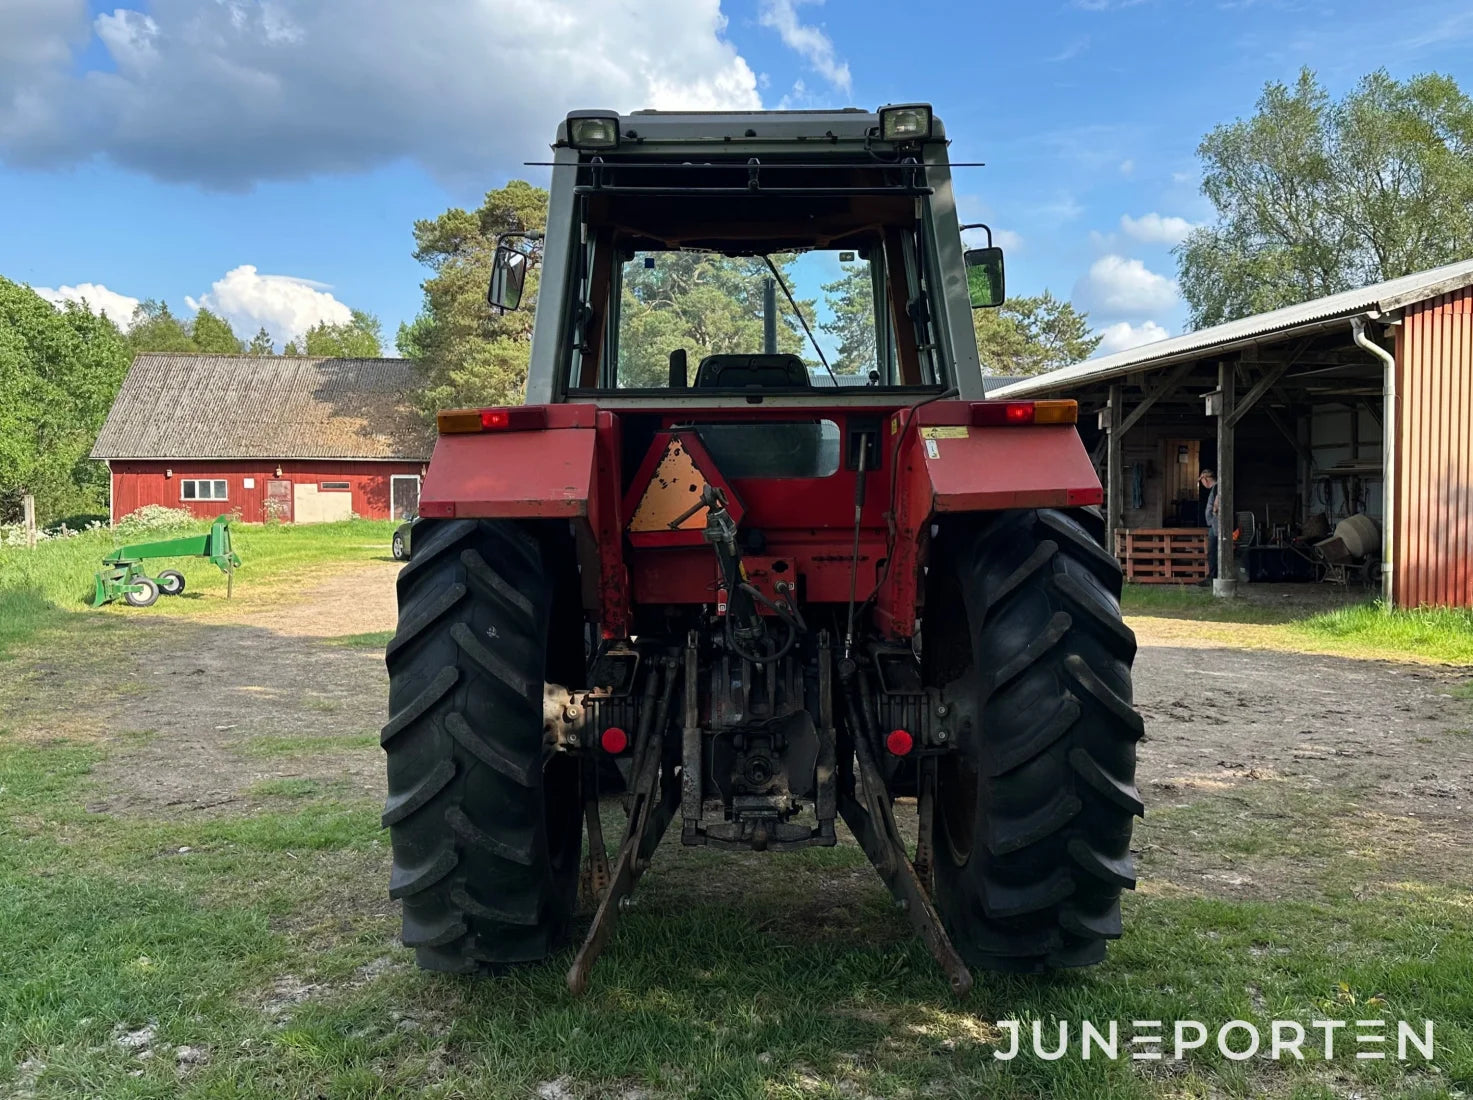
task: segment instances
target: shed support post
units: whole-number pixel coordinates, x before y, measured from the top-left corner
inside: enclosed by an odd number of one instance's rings
[[[1109,416],[1107,454],[1106,513],[1106,548],[1112,555],[1116,553],[1116,532],[1122,522],[1123,485],[1122,450],[1123,399],[1121,383],[1115,382],[1109,388]]]
[[[1218,523],[1217,576],[1212,585],[1213,595],[1220,597],[1236,596],[1237,578],[1233,537],[1235,517],[1234,487],[1235,483],[1234,467],[1236,360],[1225,359],[1219,362],[1219,389],[1221,402],[1217,426],[1217,476],[1219,515]]]

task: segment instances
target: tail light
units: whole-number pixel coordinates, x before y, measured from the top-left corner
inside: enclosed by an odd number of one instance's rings
[[[437,426],[440,434],[457,434],[483,432],[540,430],[547,427],[547,411],[545,406],[522,406],[475,409],[444,410],[437,414]]]
[[[989,427],[1048,424],[1076,424],[1078,417],[1078,401],[1070,400],[1008,401],[998,400],[971,403],[973,426]]]
[[[914,746],[914,739],[908,731],[901,729],[896,729],[889,733],[886,739],[886,748],[894,756],[906,756],[911,752]]]
[[[622,728],[615,726],[611,726],[602,732],[600,740],[601,746],[605,752],[611,755],[618,755],[624,752],[628,746],[628,736]]]

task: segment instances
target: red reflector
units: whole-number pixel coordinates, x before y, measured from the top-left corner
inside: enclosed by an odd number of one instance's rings
[[[1087,488],[1085,489],[1071,489],[1067,491],[1066,501],[1069,506],[1076,506],[1099,505],[1103,504],[1103,488]]]
[[[976,402],[972,404],[972,421],[975,426],[998,426],[1028,424],[1034,423],[1035,403],[1028,401],[995,401]]]
[[[510,424],[510,410],[503,408],[480,410],[480,422],[483,430],[507,429]]]
[[[619,727],[610,727],[601,734],[601,745],[604,751],[612,755],[617,755],[624,752],[628,746],[628,737],[625,731]]]
[[[911,734],[904,730],[898,729],[891,732],[886,739],[886,748],[893,756],[906,756],[912,751],[914,742]]]
[[[451,519],[455,518],[456,506],[454,502],[443,502],[421,501],[419,507],[419,513],[421,517],[430,518],[442,518]]]

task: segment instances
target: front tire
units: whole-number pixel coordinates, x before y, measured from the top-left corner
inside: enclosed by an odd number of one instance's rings
[[[1099,517],[1082,511],[1030,510],[999,513],[944,526],[935,540],[927,609],[938,614],[926,620],[926,653],[941,645],[933,669],[956,708],[957,751],[939,760],[935,852],[937,909],[966,962],[983,969],[1029,971],[1094,964],[1104,959],[1106,942],[1121,935],[1120,893],[1136,884],[1130,846],[1133,818],[1144,810],[1134,784],[1136,748],[1144,724],[1132,707],[1131,666],[1137,645],[1119,612],[1121,573],[1118,563],[1099,546]]]
[[[390,830],[393,854],[390,895],[403,903],[403,939],[424,969],[463,973],[496,972],[512,964],[543,960],[562,944],[574,915],[581,844],[579,769],[574,759],[544,746],[543,689],[548,670],[550,620],[555,622],[553,562],[560,560],[532,525],[513,521],[424,521],[416,535],[417,553],[398,578],[399,624],[385,654],[390,676],[390,719],[380,738],[387,754],[388,796],[382,823]]]

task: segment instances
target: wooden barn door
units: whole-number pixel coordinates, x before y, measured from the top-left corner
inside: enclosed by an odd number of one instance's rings
[[[272,479],[266,481],[265,514],[262,519],[275,519],[284,522],[292,522],[294,517],[293,502],[293,487],[290,481],[279,479]]]

